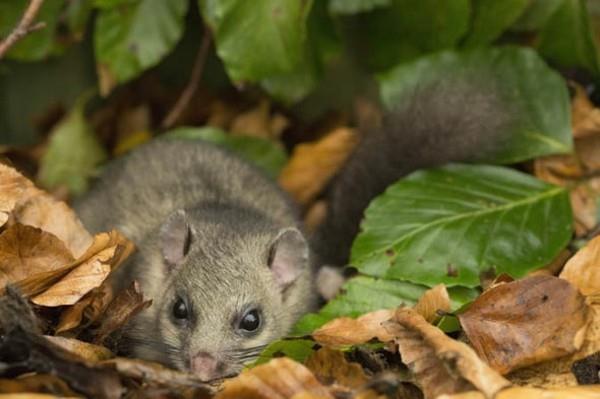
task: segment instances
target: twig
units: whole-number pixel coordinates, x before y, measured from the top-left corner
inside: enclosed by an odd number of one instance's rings
[[[187,107],[198,87],[206,61],[211,42],[211,36],[210,31],[207,27],[205,30],[200,48],[197,54],[189,81],[176,103],[163,120],[160,126],[164,129],[167,129],[173,126],[180,116],[181,114]]]
[[[0,44],[0,59],[2,59],[6,52],[18,41],[31,32],[44,28],[47,25],[43,22],[34,23],[34,21],[44,0],[30,0],[29,4],[24,13],[21,19],[17,25],[5,39]]]

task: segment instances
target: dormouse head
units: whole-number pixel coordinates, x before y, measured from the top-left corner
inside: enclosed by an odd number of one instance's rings
[[[287,333],[298,317],[308,310],[311,302],[311,277],[308,245],[302,233],[294,226],[280,226],[255,211],[239,208],[215,206],[176,212],[169,216],[159,229],[158,238],[164,280],[154,289],[153,305],[133,328],[133,336],[142,337],[145,329],[154,329],[147,340],[138,339],[137,348],[134,340],[134,354],[153,360],[161,361],[172,367],[191,371],[206,381],[236,374],[248,363],[254,360],[267,344]]]

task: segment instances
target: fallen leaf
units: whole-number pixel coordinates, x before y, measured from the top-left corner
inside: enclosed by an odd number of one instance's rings
[[[505,379],[481,360],[472,348],[461,342],[452,339],[447,336],[438,328],[429,324],[424,318],[413,309],[407,308],[400,308],[396,312],[392,321],[386,323],[386,328],[393,337],[403,361],[413,373],[416,382],[421,388],[426,399],[435,398],[443,394],[459,393],[475,389],[483,392],[486,397],[490,398],[511,383]]]
[[[135,280],[128,288],[120,292],[108,306],[106,311],[101,317],[94,341],[94,343],[99,344],[103,342],[110,334],[124,325],[134,316],[151,305],[152,301],[148,300],[144,301],[143,295],[138,284]]]
[[[333,130],[322,138],[314,142],[297,145],[288,163],[281,172],[278,183],[299,203],[305,205],[311,202],[322,190],[345,162],[353,150],[357,142],[357,134],[353,129],[342,127]]]
[[[580,249],[565,265],[559,277],[567,281],[579,289],[582,294],[587,296],[600,294],[600,235],[588,242],[586,246]]]
[[[585,302],[585,298],[567,281],[551,276],[540,275],[498,285],[486,291],[476,299],[466,311],[458,315],[462,327],[478,355],[497,371],[503,374],[515,369],[573,353],[582,345],[589,319],[589,309]]]
[[[55,336],[46,336],[44,337],[55,345],[88,361],[94,363],[115,357],[115,355],[109,350],[102,346],[95,345],[72,338],[68,338]]]
[[[0,163],[0,227],[6,223],[10,214],[18,204],[25,201],[32,196],[37,194],[37,189],[34,188],[32,183],[21,174],[11,167]]]
[[[44,193],[44,194],[32,198],[20,205],[13,213],[13,217],[16,222],[26,225],[37,227],[58,237],[68,248],[75,258],[81,256],[93,242],[93,237],[84,227],[79,219],[66,203],[59,201]]]
[[[347,388],[348,393],[360,388],[368,382],[368,378],[360,364],[346,360],[343,352],[327,347],[323,347],[316,351],[306,360],[305,365],[318,379],[321,383],[328,384],[335,382],[336,385],[340,385]]]
[[[294,397],[328,399],[334,399],[327,390],[305,366],[287,358],[276,358],[263,365],[244,371],[238,376],[224,382],[222,391],[216,395],[215,399],[237,399],[241,398],[250,399],[281,399]],[[294,396],[301,394],[305,396]]]
[[[20,393],[22,398],[51,397],[58,397],[62,398],[69,397],[77,397],[78,395],[68,387],[66,383],[57,377],[51,375],[41,374],[35,375],[27,375],[22,377],[9,379],[0,379],[0,393],[4,394],[11,393],[15,394]],[[42,392],[51,393],[58,396],[46,395],[37,395],[29,396],[33,393],[44,393]],[[0,395],[0,398],[14,398],[19,397],[16,395]]]
[[[594,385],[596,386],[561,387],[545,389],[529,387],[510,387],[499,392],[493,399],[596,399],[600,398],[600,385]],[[451,395],[440,395],[436,399],[487,399],[483,393],[479,392],[468,392],[466,393]]]
[[[289,121],[283,115],[279,114],[271,115],[271,106],[268,99],[263,99],[257,106],[245,112],[238,115],[231,121],[230,132],[235,135],[242,135],[270,139],[276,139],[280,137],[284,129],[289,125]]]
[[[71,253],[57,237],[34,227],[15,224],[6,229],[0,236],[0,277],[0,288],[4,288],[6,284],[19,282],[29,276],[59,269],[74,261]]]
[[[113,246],[106,249],[93,256],[66,274],[62,279],[42,293],[32,298],[32,302],[41,306],[54,307],[74,304],[80,299],[93,289],[101,285],[108,276],[111,270],[111,262],[114,258],[117,247]]]
[[[347,317],[343,317],[335,319],[327,323],[312,333],[312,336],[318,344],[327,345],[335,347],[361,344],[369,341],[375,338],[382,342],[390,341],[393,337],[382,327],[382,323],[388,321],[394,315],[394,310],[381,310],[368,313],[355,319]]]
[[[114,294],[109,279],[108,279],[99,287],[94,289],[78,302],[73,305],[66,308],[61,314],[60,319],[55,331],[56,334],[64,333],[78,327],[86,327],[95,322],[103,314],[110,303],[114,298]]]
[[[574,138],[583,138],[600,134],[600,109],[596,108],[590,100],[584,88],[578,84],[571,84],[574,88],[575,94],[572,100],[571,107],[572,125]]]
[[[441,317],[438,312],[441,311],[446,313],[451,311],[450,297],[444,284],[439,284],[425,292],[414,307],[415,311],[422,315],[429,323],[433,323]]]
[[[600,211],[599,207],[600,199],[600,177],[595,177],[583,181],[571,189],[570,194],[570,198],[575,224],[576,237],[582,237],[591,232],[597,227],[600,222]]]
[[[163,385],[167,387],[184,387],[184,386],[201,388],[205,392],[209,393],[213,391],[212,387],[192,374],[167,368],[157,363],[135,359],[117,357],[100,362],[99,364],[103,366],[109,366],[117,371],[120,375],[150,383]]]

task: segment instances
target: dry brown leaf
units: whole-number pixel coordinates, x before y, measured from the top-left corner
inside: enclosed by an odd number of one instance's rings
[[[438,311],[446,312],[450,312],[451,308],[450,298],[444,284],[439,284],[425,292],[414,307],[415,311],[422,315],[429,323],[433,323],[441,317]]]
[[[60,319],[55,331],[56,334],[64,333],[78,327],[85,327],[95,322],[105,311],[109,304],[114,299],[114,293],[112,289],[112,284],[110,284],[110,279],[106,279],[101,286],[93,290],[75,304],[65,309],[61,314]],[[85,316],[85,322],[83,322]]]
[[[349,388],[347,392],[361,388],[368,382],[368,378],[360,364],[346,360],[343,352],[327,347],[323,347],[315,352],[306,360],[305,365],[321,382],[325,384],[334,381],[336,385]]]
[[[114,354],[106,348],[102,346],[95,345],[72,338],[67,338],[55,336],[45,336],[49,341],[58,346],[84,359],[93,363],[109,359],[114,357]]]
[[[38,191],[28,179],[11,167],[0,163],[0,227],[5,224],[14,208],[19,204],[38,194]]]
[[[225,382],[222,391],[216,395],[216,399],[237,399],[241,398],[250,399],[283,399],[293,397],[298,394],[306,394],[314,396],[296,396],[305,398],[334,399],[327,390],[305,366],[288,358],[276,358],[263,365],[244,371],[238,376]]]
[[[271,115],[271,106],[268,99],[263,99],[257,106],[247,111],[236,116],[232,121],[229,130],[232,134],[256,137],[268,139],[275,139],[279,138],[284,129],[289,125],[289,121],[283,115],[279,114]]]
[[[279,177],[279,184],[296,199],[299,203],[304,205],[310,203],[322,190],[345,162],[353,150],[358,140],[357,133],[353,129],[342,127],[332,131],[322,138],[314,142],[297,145],[288,163],[282,171]]]
[[[390,341],[393,337],[382,327],[382,323],[388,321],[394,315],[394,310],[378,310],[380,311],[371,312],[354,319],[347,317],[343,317],[335,319],[327,323],[312,333],[313,338],[318,343],[335,347],[361,344],[369,341],[375,338],[382,342]]]
[[[590,386],[567,387],[550,389],[546,389],[527,387],[510,387],[499,392],[493,399],[600,399],[600,385],[588,385]],[[485,399],[485,396],[480,392],[473,392],[451,395],[441,395],[436,399]]]
[[[593,103],[589,99],[584,88],[578,84],[573,84],[575,91],[575,95],[572,100],[571,108],[573,135],[576,138],[582,138],[600,134],[600,109],[594,107]]]
[[[36,227],[53,234],[59,238],[67,247],[76,259],[81,256],[92,243],[93,238],[85,228],[79,219],[71,209],[63,201],[59,201],[44,193],[24,202],[16,208],[13,214],[14,220],[19,223]]]
[[[152,301],[148,300],[144,301],[143,295],[138,284],[135,280],[128,288],[120,292],[108,306],[106,311],[102,316],[99,322],[100,325],[96,333],[94,343],[99,344],[103,342],[110,334],[124,325],[129,320],[137,314],[151,305]]]
[[[5,394],[0,396],[6,398],[17,397],[14,395],[5,395],[8,393],[27,395],[33,394],[35,396],[25,396],[27,397],[37,397],[32,393],[52,392],[62,398],[69,397],[78,397],[78,395],[70,389],[66,383],[57,377],[51,375],[41,374],[35,375],[27,375],[23,377],[8,379],[0,379],[0,393]],[[56,396],[48,396],[52,397]]]
[[[584,298],[577,289],[566,281],[557,277],[540,275],[496,286],[486,291],[475,300],[467,310],[458,316],[462,327],[479,356],[493,368],[503,374],[518,368],[574,353],[582,345],[589,319],[589,309]]]
[[[461,342],[452,339],[447,336],[438,328],[429,324],[424,318],[413,309],[407,308],[401,308],[396,311],[393,321],[386,323],[386,328],[398,346],[403,362],[407,365],[414,375],[416,382],[422,389],[426,399],[433,398],[443,394],[459,393],[476,389],[482,391],[489,399],[511,383],[505,379],[481,360],[472,348]]]
[[[73,258],[69,251],[57,237],[34,227],[15,224],[6,229],[0,236],[0,277],[0,288],[4,288],[9,283],[19,282],[30,276],[59,269],[72,262]]]
[[[113,246],[106,249],[93,256],[66,274],[62,279],[42,293],[32,298],[32,302],[41,306],[54,307],[74,304],[80,299],[93,289],[100,286],[108,276],[111,270],[111,262],[114,258],[117,247]]]
[[[582,294],[587,296],[600,294],[600,235],[588,242],[586,246],[579,250],[567,263],[563,269],[559,277],[566,280],[579,289]]]

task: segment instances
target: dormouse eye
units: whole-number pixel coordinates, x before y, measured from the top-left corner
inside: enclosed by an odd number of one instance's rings
[[[189,315],[188,316],[188,311],[186,303],[180,298],[178,298],[176,302],[174,304],[172,309],[172,313],[175,318],[180,320],[187,319]]]
[[[260,327],[261,323],[261,317],[260,312],[256,309],[250,309],[244,314],[239,323],[238,327],[241,331],[246,332],[254,332]]]

